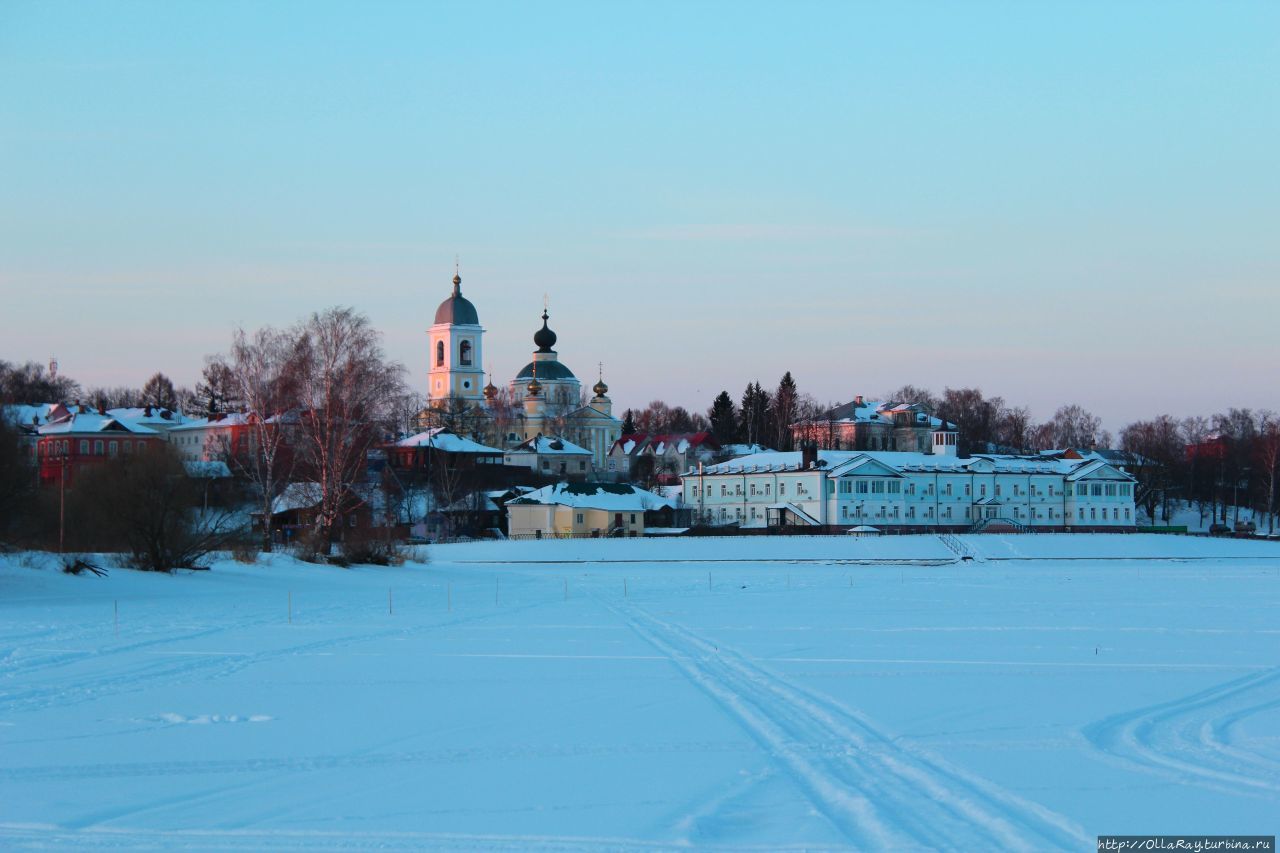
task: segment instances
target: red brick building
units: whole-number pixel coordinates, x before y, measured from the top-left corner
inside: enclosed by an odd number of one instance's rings
[[[79,407],[62,419],[39,427],[37,431],[36,450],[41,485],[58,485],[65,475],[65,484],[70,487],[84,470],[113,458],[140,453],[163,442],[163,436],[148,428],[117,419],[105,413],[88,411],[86,407]]]

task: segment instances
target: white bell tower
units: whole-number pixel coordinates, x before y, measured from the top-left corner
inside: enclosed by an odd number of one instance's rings
[[[433,403],[452,397],[479,403],[483,401],[482,339],[484,330],[479,323],[478,314],[473,304],[461,295],[461,276],[455,272],[452,295],[440,304],[436,312],[434,324],[429,328],[428,377],[428,398]]]

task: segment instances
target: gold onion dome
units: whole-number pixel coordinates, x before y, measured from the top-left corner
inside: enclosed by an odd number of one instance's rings
[[[604,397],[608,390],[608,387],[601,378],[593,387],[593,391],[597,397]]]
[[[535,376],[529,383],[527,387],[528,394],[531,396],[537,396],[540,392],[542,387]]]

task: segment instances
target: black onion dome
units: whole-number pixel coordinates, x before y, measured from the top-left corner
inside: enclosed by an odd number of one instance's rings
[[[548,327],[547,322],[549,317],[548,313],[545,309],[542,315],[543,325],[534,335],[534,343],[539,347],[538,352],[548,353],[554,351],[553,348],[557,340],[557,335]]]
[[[455,274],[453,281],[454,286],[452,295],[440,304],[435,315],[435,324],[467,325],[479,325],[478,313],[471,302],[461,295],[460,288],[461,280],[460,275]]]
[[[538,361],[536,374],[539,379],[552,380],[576,379],[574,373],[565,365],[557,361]],[[517,380],[535,377],[534,362],[529,362],[517,375]]]

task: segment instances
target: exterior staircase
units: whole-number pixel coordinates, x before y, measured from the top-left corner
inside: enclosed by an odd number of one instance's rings
[[[953,534],[944,533],[937,535],[943,544],[957,556],[962,561],[972,561],[977,560],[977,555],[963,542]]]
[[[968,529],[968,533],[993,532],[1027,533],[1029,529],[1026,525],[1009,518],[1001,517],[992,517],[976,520]]]

